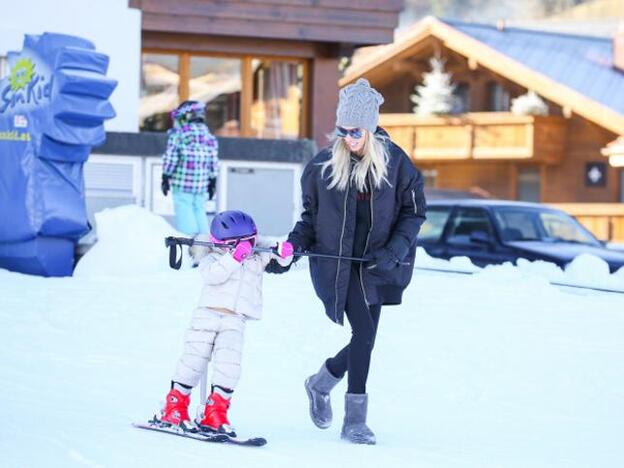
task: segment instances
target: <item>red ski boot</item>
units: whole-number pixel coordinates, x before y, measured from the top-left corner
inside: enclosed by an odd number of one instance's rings
[[[171,389],[166,398],[166,405],[162,412],[161,416],[159,420],[170,425],[181,426],[184,428],[192,425],[191,420],[188,414],[188,409],[190,401],[190,395],[186,395],[175,389]]]
[[[201,431],[210,432],[216,432],[226,434],[232,437],[236,437],[236,434],[231,426],[227,416],[227,412],[230,405],[230,400],[225,398],[216,392],[213,392],[206,402],[203,415],[200,420],[195,420]]]

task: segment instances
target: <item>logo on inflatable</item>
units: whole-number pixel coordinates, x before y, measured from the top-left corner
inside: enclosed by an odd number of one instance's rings
[[[7,86],[0,93],[0,113],[4,113],[19,104],[29,104],[38,105],[42,100],[50,98],[52,82],[44,76],[39,74],[35,70],[37,65],[29,58],[22,58],[17,60],[11,71]]]

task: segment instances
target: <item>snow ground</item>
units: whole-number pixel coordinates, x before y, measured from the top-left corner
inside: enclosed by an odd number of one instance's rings
[[[624,295],[582,290],[563,290],[549,284],[549,275],[624,288],[623,272],[604,277],[593,258],[579,260],[575,271],[566,272],[541,264],[490,267],[469,276],[417,271],[401,306],[384,308],[368,386],[370,397],[369,422],[378,437],[377,446],[352,446],[339,440],[345,382],[333,392],[335,420],[331,428],[321,432],[309,420],[302,380],[348,340],[349,329],[334,325],[326,318],[314,293],[304,264],[285,275],[265,275],[265,315],[262,321],[248,323],[242,380],[233,400],[230,418],[241,434],[266,436],[270,444],[258,449],[214,445],[135,429],[129,423],[150,417],[161,405],[182,345],[182,337],[199,292],[199,279],[195,269],[169,270],[163,236],[174,234],[162,220],[136,207],[122,207],[98,215],[99,242],[81,261],[73,278],[39,278],[0,270],[0,338],[3,342],[0,393],[5,420],[0,429],[0,467],[171,467],[176,466],[263,467],[336,467],[356,463],[361,467],[490,467],[494,468],[587,467],[624,467]],[[419,264],[471,268],[465,258],[442,263],[419,253]]]

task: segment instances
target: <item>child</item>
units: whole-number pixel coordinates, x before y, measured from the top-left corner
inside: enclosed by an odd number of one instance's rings
[[[205,122],[205,104],[195,101],[185,101],[171,113],[173,128],[169,132],[166,151],[163,156],[163,168],[161,188],[165,197],[172,188],[176,228],[187,235],[208,234],[208,223],[205,211],[206,198],[210,199],[214,197],[218,172],[218,141],[210,132]]]
[[[252,217],[240,211],[225,211],[216,215],[211,224],[209,241],[226,248],[193,246],[191,254],[198,263],[203,282],[203,287],[198,305],[193,313],[190,325],[186,333],[184,352],[178,363],[162,414],[158,420],[165,425],[174,425],[186,430],[196,430],[188,414],[191,389],[197,385],[208,362],[212,361],[212,389],[202,414],[198,414],[195,422],[199,431],[224,433],[235,438],[235,431],[230,425],[227,414],[231,397],[240,377],[240,367],[245,323],[247,319],[260,319],[262,312],[262,277],[265,267],[271,259],[276,259],[280,264],[287,265],[292,261],[293,248],[289,242],[278,243],[276,250],[280,254],[252,252],[257,240],[257,230]]]

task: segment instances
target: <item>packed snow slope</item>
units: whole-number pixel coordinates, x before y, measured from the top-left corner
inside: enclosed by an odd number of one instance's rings
[[[548,283],[548,275],[592,281],[595,259],[579,259],[575,271],[562,272],[544,264],[491,267],[472,275],[454,275],[417,271],[400,307],[384,307],[369,380],[369,422],[378,439],[377,446],[353,446],[339,440],[346,383],[342,382],[332,394],[335,418],[332,428],[320,431],[309,420],[303,380],[349,340],[349,327],[340,328],[326,318],[312,288],[304,261],[286,275],[265,275],[265,315],[261,322],[248,322],[242,379],[233,399],[230,419],[241,434],[266,436],[269,445],[256,449],[209,444],[131,428],[131,422],[147,420],[161,405],[182,346],[183,334],[201,286],[196,269],[169,270],[162,237],[174,233],[161,219],[137,207],[121,207],[98,215],[99,242],[80,262],[73,278],[39,278],[0,270],[0,337],[2,341],[0,384],[3,420],[0,426],[0,466],[13,467],[289,467],[490,467],[494,468],[587,467],[624,467],[624,295],[583,290],[560,289]],[[472,268],[464,258],[441,264],[419,252],[419,261],[439,266]],[[601,278],[606,286],[624,288],[621,272]]]

